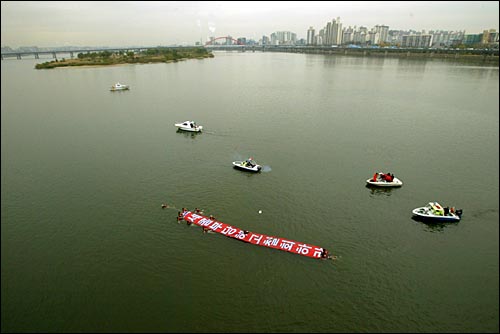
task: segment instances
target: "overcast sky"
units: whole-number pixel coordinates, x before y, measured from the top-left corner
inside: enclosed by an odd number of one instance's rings
[[[165,1],[161,2],[147,1],[134,2],[122,1],[117,2],[97,1],[1,1],[1,45],[16,48],[20,46],[58,47],[63,46],[150,46],[180,44],[193,44],[198,41],[206,42],[210,36],[218,37],[230,35],[234,38],[244,37],[258,41],[264,35],[268,36],[275,31],[290,31],[296,33],[298,38],[306,38],[307,30],[311,25],[317,31],[325,27],[327,22],[339,17],[343,27],[364,26],[370,29],[376,25],[388,25],[389,29],[406,30],[465,30],[467,34],[481,33],[484,29],[499,29],[499,1],[294,1]]]

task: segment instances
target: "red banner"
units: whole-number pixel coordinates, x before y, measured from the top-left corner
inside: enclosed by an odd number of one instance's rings
[[[328,255],[324,248],[291,240],[282,238],[258,234],[237,228],[229,225],[189,211],[184,211],[183,216],[184,220],[202,227],[224,235],[233,238],[256,245],[277,249],[313,258],[326,258]]]

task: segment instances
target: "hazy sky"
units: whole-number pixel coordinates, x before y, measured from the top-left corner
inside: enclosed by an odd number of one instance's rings
[[[211,36],[217,37],[230,35],[234,38],[245,37],[258,41],[264,35],[268,36],[275,31],[291,31],[297,34],[297,38],[306,38],[307,29],[311,26],[318,31],[333,19],[339,17],[343,27],[354,26],[364,26],[370,29],[376,25],[388,25],[389,29],[406,30],[463,30],[471,34],[481,33],[485,29],[499,29],[499,1],[294,1],[164,1],[160,2],[148,1],[133,2],[125,1],[112,2],[102,1],[1,1],[1,45],[16,48],[20,46],[37,46],[41,47],[58,46],[149,46],[193,43],[201,40],[205,42]]]

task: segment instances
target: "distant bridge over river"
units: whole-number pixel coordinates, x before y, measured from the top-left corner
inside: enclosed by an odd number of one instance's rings
[[[200,46],[170,46],[166,47],[160,46],[155,47],[138,47],[116,48],[98,48],[92,49],[70,50],[61,50],[39,51],[5,52],[1,52],[1,59],[8,58],[13,58],[22,59],[23,56],[34,56],[35,59],[39,59],[41,55],[51,55],[55,60],[63,54],[65,55],[69,54],[72,59],[75,54],[83,53],[102,52],[106,51],[113,52],[138,52],[145,51],[150,49],[167,48],[175,48],[177,49],[202,47]]]

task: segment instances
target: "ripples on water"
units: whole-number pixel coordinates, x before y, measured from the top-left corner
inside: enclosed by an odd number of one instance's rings
[[[221,53],[208,60],[163,64],[41,71],[33,70],[34,61],[2,60],[2,331],[243,332],[358,332],[362,331],[427,332],[498,332],[498,69],[472,67],[457,68],[447,62],[258,53]],[[232,226],[326,247],[339,258],[335,261],[319,261],[226,238],[176,221],[180,208],[199,209]],[[455,225],[432,226],[411,220],[411,210],[433,199],[464,209],[463,219]],[[375,170],[392,170],[406,182],[400,189],[366,188],[365,183]],[[244,173],[233,169],[231,162],[252,156],[263,168],[261,173]],[[177,133],[172,125],[180,119],[194,119],[207,130],[202,133]],[[109,94],[109,85],[118,79],[134,87],[125,94]]]

